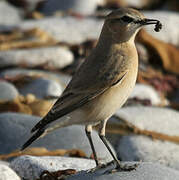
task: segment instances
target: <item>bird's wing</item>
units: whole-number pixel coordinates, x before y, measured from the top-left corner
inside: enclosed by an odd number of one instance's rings
[[[118,60],[118,63],[114,63],[110,61],[109,60],[109,65],[105,66],[101,63],[102,64],[94,67],[97,69],[89,69],[89,63],[94,63],[89,61],[88,61],[83,64],[78,71],[74,76],[67,87],[62,95],[57,101],[52,108],[48,113],[40,122],[35,125],[31,132],[33,132],[42,128],[46,126],[47,124],[52,122],[69,113],[82,106],[99,95],[105,92],[106,90],[120,82],[124,79],[127,72],[126,68],[124,67],[122,62],[123,58],[122,56],[119,56],[117,60]]]

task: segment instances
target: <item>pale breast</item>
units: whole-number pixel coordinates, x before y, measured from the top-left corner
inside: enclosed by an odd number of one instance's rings
[[[138,68],[137,63],[132,66],[131,67],[123,80],[116,85],[112,87],[89,103],[83,108],[85,112],[86,121],[101,121],[106,119],[112,116],[116,111],[118,109],[124,104],[132,91],[132,90],[135,85],[137,74]]]

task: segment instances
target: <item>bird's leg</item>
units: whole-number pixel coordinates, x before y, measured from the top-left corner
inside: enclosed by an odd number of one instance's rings
[[[99,132],[99,136],[108,150],[113,158],[117,163],[118,164],[120,164],[120,162],[114,154],[111,149],[109,145],[105,136],[105,129],[107,120],[103,121],[102,121],[100,125]]]
[[[116,156],[111,149],[105,136],[105,129],[107,121],[108,120],[105,120],[101,122],[99,132],[99,136],[110,153],[117,165],[116,169],[118,169],[124,171],[129,171],[134,170],[137,166],[136,164],[132,165],[122,165],[119,160],[118,160]]]
[[[85,127],[85,131],[90,144],[94,157],[95,163],[96,161],[96,166],[99,166],[99,162],[98,161],[96,152],[94,146],[91,135],[92,129],[92,125],[88,125]]]

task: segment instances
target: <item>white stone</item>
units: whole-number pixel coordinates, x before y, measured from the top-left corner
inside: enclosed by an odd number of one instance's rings
[[[10,68],[12,69],[7,69],[3,71],[0,72],[0,77],[5,78],[3,77],[9,76],[7,77],[12,77],[20,75],[22,75],[37,76],[52,80],[54,80],[60,83],[63,87],[63,88],[66,87],[66,86],[71,79],[71,76],[67,75],[68,74],[58,73],[60,72],[56,73],[55,73],[43,70],[26,69],[20,68],[12,68],[14,69]]]
[[[1,160],[0,161],[0,165],[4,165],[9,166],[9,162]]]
[[[136,97],[142,100],[146,99],[150,100],[150,101],[152,105],[158,105],[162,103],[162,101],[159,95],[155,89],[151,86],[142,84],[136,84],[129,98],[134,98]]]
[[[38,78],[25,85],[19,89],[19,91],[22,95],[33,94],[38,98],[42,98],[41,99],[49,97],[60,97],[63,91],[63,87],[58,83],[55,81],[43,78]]]
[[[45,170],[49,171],[53,171],[69,169],[76,169],[77,171],[86,170],[95,167],[95,162],[92,160],[85,159],[79,158],[74,158],[55,156],[50,157],[46,156],[41,157],[29,156],[20,156],[12,161],[10,165],[10,167],[16,171],[19,175],[22,178],[29,179],[33,179],[38,178],[41,173]]]
[[[43,12],[46,14],[51,14],[59,10],[63,10],[66,11],[70,10],[74,12],[79,13],[84,15],[88,15],[94,13],[99,3],[102,3],[102,0],[59,0],[50,0],[45,3],[42,9],[42,13]]]
[[[62,47],[44,47],[46,48],[41,48],[25,49],[15,50],[1,51],[0,54],[0,58],[1,62],[0,67],[5,67],[15,65],[19,65],[24,64],[29,67],[32,67],[45,64],[46,62],[50,67],[57,68],[62,68],[72,63],[74,58],[72,52]]]
[[[24,21],[23,23],[19,24],[19,28],[24,29],[30,29],[36,27],[37,27],[47,32],[56,40],[61,42],[65,42],[73,44],[77,44],[85,41],[91,39],[97,39],[99,36],[102,27],[103,21],[104,20],[98,20],[94,18],[83,18],[79,19],[74,17],[67,16],[65,17],[51,17],[39,20],[34,20]]]
[[[85,40],[92,39],[98,39],[99,35],[101,31],[104,20],[97,19],[88,17],[79,19],[74,17],[67,16],[65,17],[51,17],[39,20],[33,20],[23,21],[23,23],[19,24],[18,27],[24,29],[28,29],[36,27],[38,27],[47,32],[55,39],[60,41],[60,42],[64,41],[72,44],[84,42]],[[166,42],[179,46],[179,13],[175,12],[161,11],[143,11],[144,15],[148,18],[155,18],[161,21],[162,25],[163,25],[162,30],[158,33],[154,31],[154,25],[146,26],[145,29],[153,36],[165,42]],[[105,14],[107,14],[111,11],[107,11],[107,13]]]
[[[141,107],[129,106],[131,107],[127,107],[119,109],[116,113],[117,116],[123,119],[137,127],[143,130],[155,131],[156,132],[161,133],[172,136],[179,136],[179,113],[178,111],[167,108],[153,107],[147,107],[139,106]]]
[[[176,169],[179,170],[179,145],[171,142],[166,141],[154,140],[151,138],[143,136],[123,136],[119,141],[117,149],[118,155],[122,160],[123,161],[138,161],[153,162],[157,162],[162,164]]]
[[[0,180],[20,180],[20,177],[10,168],[6,165],[2,164],[0,164]]]
[[[15,25],[21,21],[19,11],[18,13],[18,9],[13,6],[5,1],[0,1],[0,29],[4,28],[3,27],[3,26],[8,25]]]

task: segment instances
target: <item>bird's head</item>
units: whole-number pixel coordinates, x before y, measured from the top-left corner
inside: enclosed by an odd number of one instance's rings
[[[144,26],[147,25],[155,24],[155,31],[159,31],[162,27],[160,21],[153,19],[149,19],[145,18],[143,14],[136,10],[131,8],[119,8],[119,9],[112,12],[108,15],[106,16],[104,26],[105,31],[108,31],[108,33],[112,34],[113,37],[118,39],[119,38],[127,41],[128,40],[134,38],[139,29]]]

